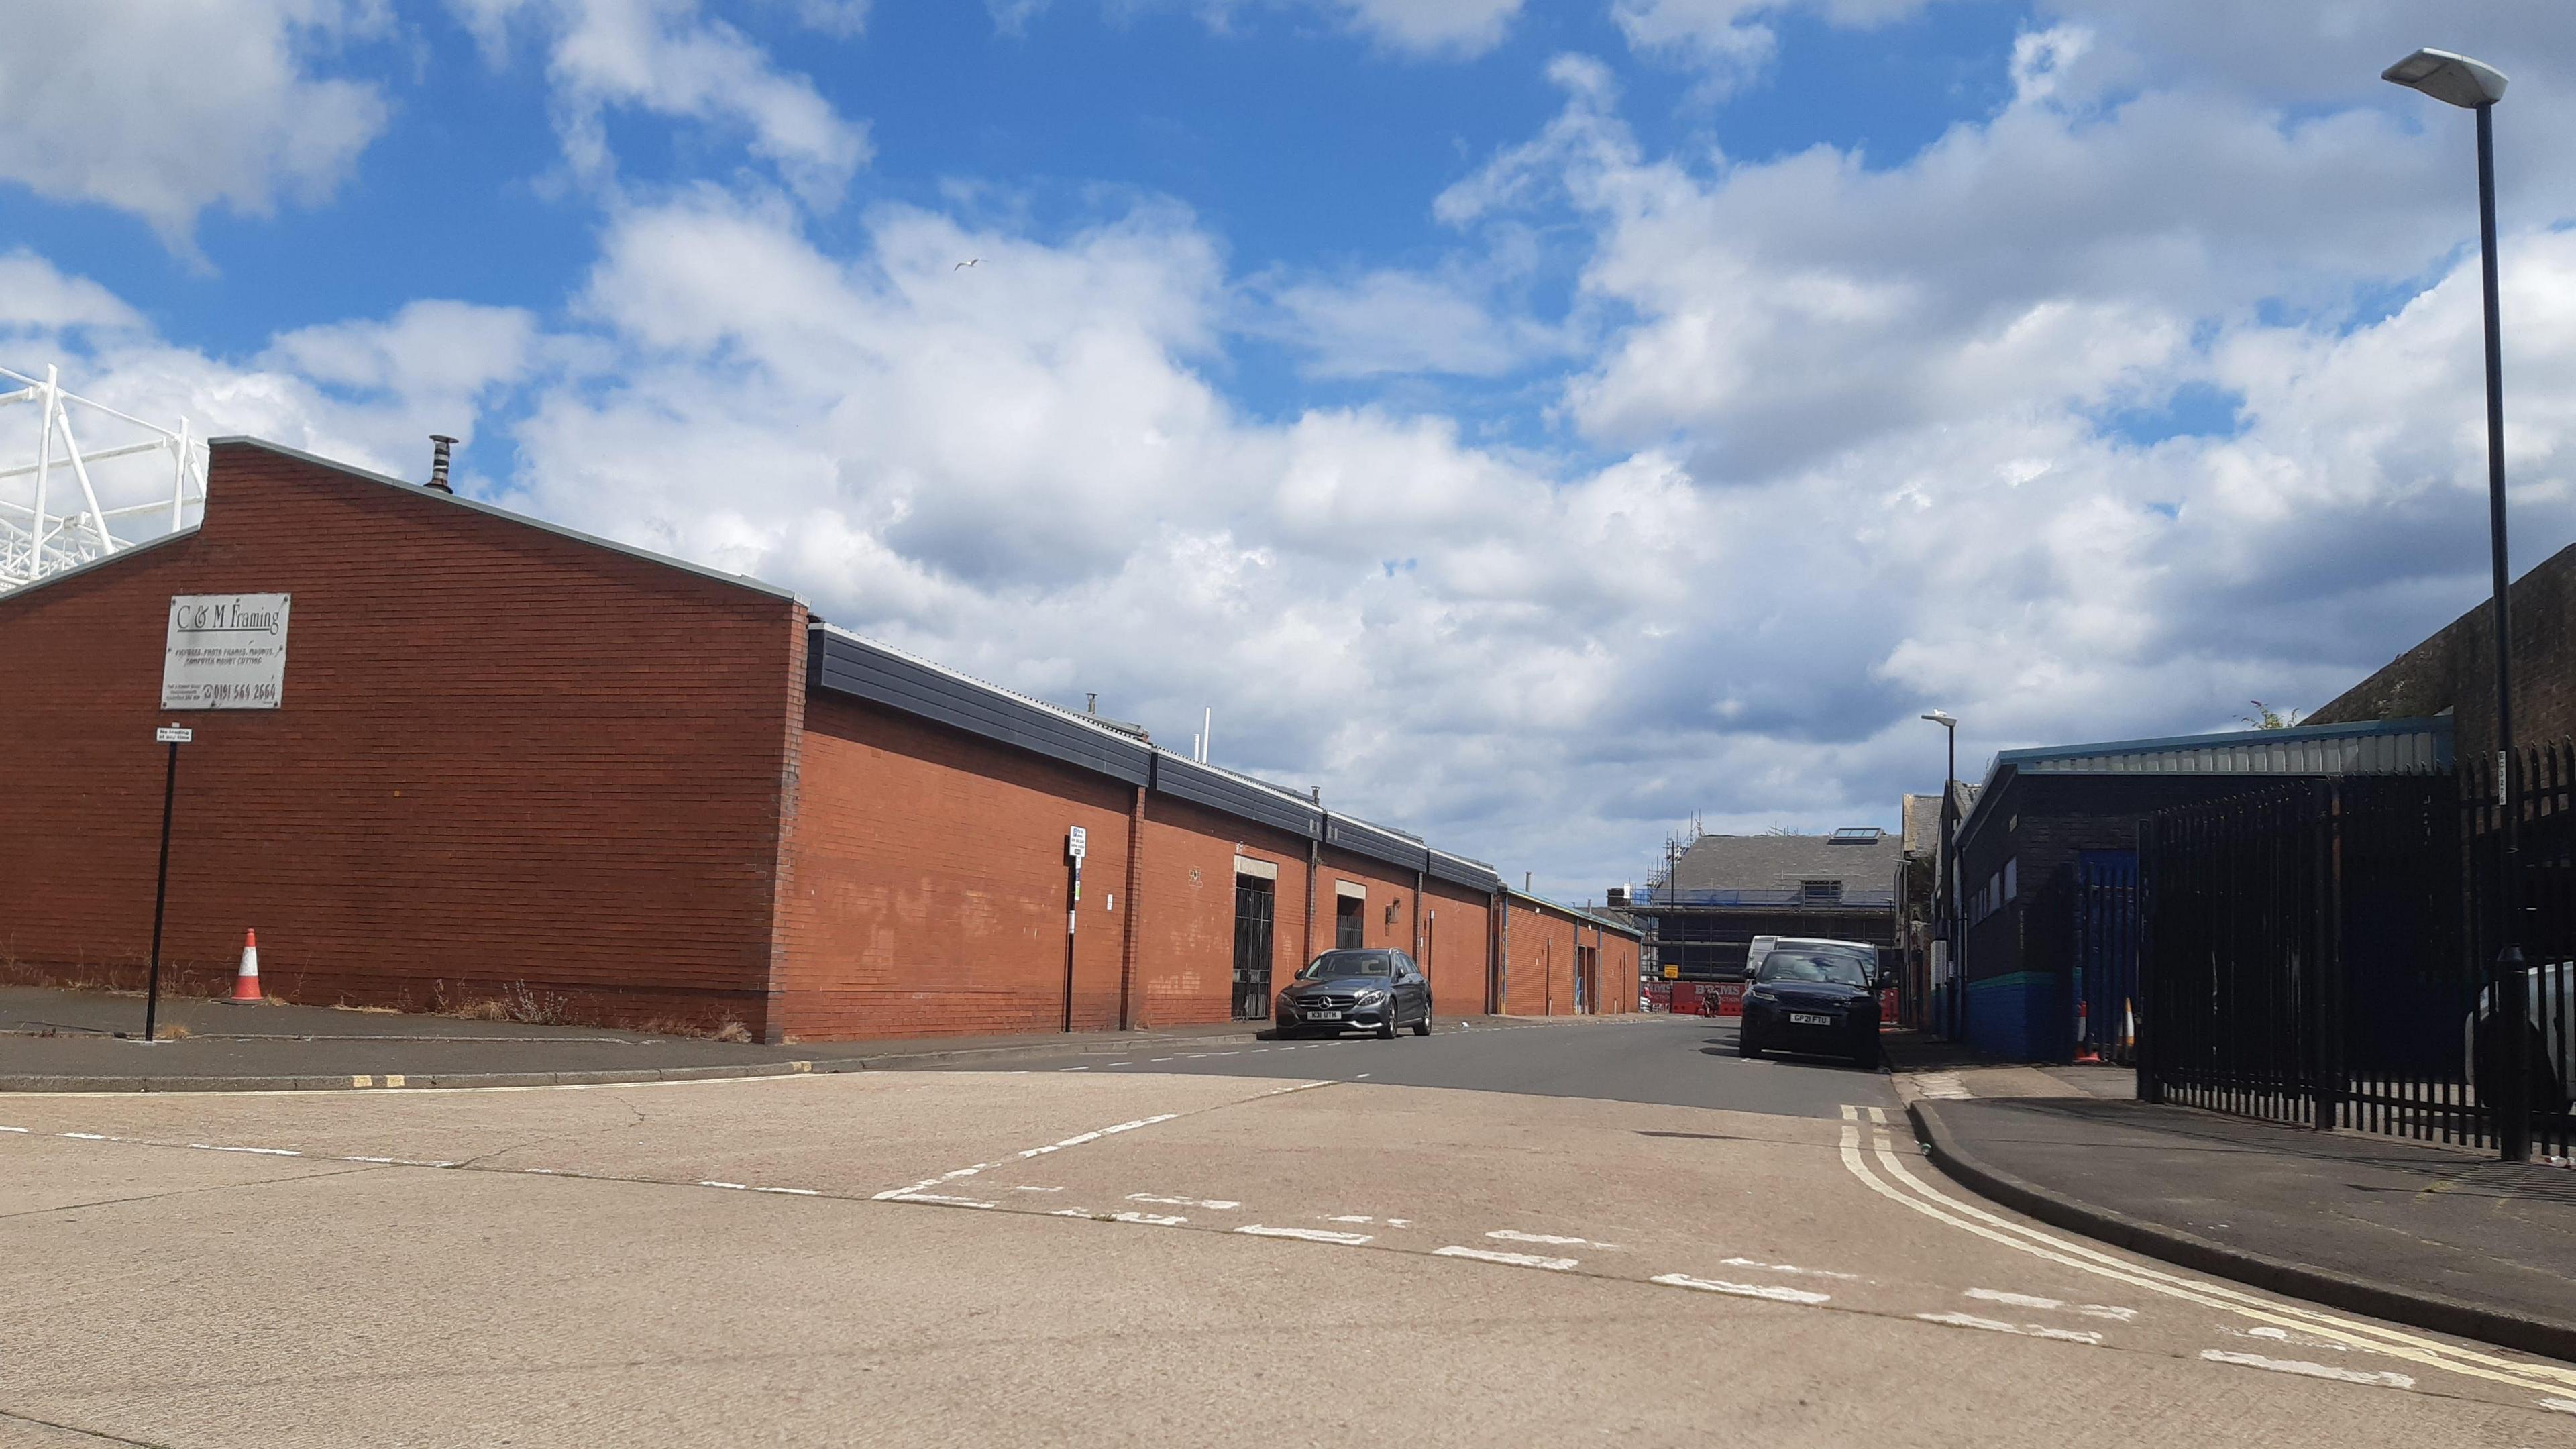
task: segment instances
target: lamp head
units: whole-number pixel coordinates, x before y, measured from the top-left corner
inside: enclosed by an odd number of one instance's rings
[[[2498,102],[2506,91],[2507,79],[2502,73],[2481,62],[2452,52],[2422,48],[2383,71],[2383,79],[2408,87],[2455,106],[2476,109]]]
[[[1957,720],[1944,711],[1936,709],[1921,716],[1924,720],[1948,727],[1955,727]]]

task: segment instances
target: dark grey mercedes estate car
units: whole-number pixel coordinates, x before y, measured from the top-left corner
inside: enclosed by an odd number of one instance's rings
[[[1290,985],[1277,994],[1274,1015],[1277,1031],[1284,1036],[1311,1030],[1372,1030],[1381,1038],[1392,1038],[1400,1027],[1409,1026],[1416,1035],[1430,1035],[1433,1006],[1429,982],[1408,953],[1391,949],[1337,949],[1322,953],[1298,972]]]

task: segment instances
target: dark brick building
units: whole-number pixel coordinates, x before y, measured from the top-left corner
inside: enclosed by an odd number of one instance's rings
[[[2092,970],[2093,1043],[2114,1045],[2121,1005],[2134,991],[2098,977],[2133,968],[2134,956],[2088,949],[2078,923],[2104,916],[2084,899],[2088,891],[2120,892],[2134,879],[2138,821],[2159,811],[2235,794],[2287,778],[2426,771],[2447,768],[2452,760],[2449,719],[2415,719],[2104,743],[2002,752],[1960,827],[1956,888],[1967,994],[1966,1038],[1982,1048],[2013,1060],[2064,1061],[2075,1052],[2079,971]]]
[[[2482,601],[2450,624],[2313,713],[2306,723],[2337,724],[2452,714],[2457,748],[2466,756],[2482,757],[2494,749],[2494,635],[2492,601]],[[2576,545],[2552,556],[2511,584],[2516,733],[2521,742],[2532,744],[2576,736],[2576,644]]]
[[[1426,964],[1442,1013],[1633,1010],[1637,933],[1505,888],[1493,869],[1256,779],[1190,761],[1092,717],[1026,698],[822,624],[789,592],[636,551],[249,439],[214,444],[202,524],[0,597],[0,978],[134,982],[147,958],[162,779],[153,726],[174,719],[196,730],[181,761],[165,949],[183,984],[209,990],[227,978],[246,927],[259,930],[268,988],[286,999],[446,1010],[492,1001],[559,1019],[708,1029],[732,1021],[769,1040],[1176,1025],[1265,1011],[1270,978],[1334,943],[1399,946]],[[166,625],[175,595],[290,593],[292,616],[282,707],[168,714],[159,707]],[[1085,833],[1078,901],[1067,843]]]

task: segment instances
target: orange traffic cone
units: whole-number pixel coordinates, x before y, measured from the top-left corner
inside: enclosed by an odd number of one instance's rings
[[[263,1001],[259,982],[255,931],[246,930],[245,939],[233,995],[228,999],[235,1004],[257,1004]]]
[[[2076,1022],[2077,1050],[2073,1060],[2079,1064],[2098,1064],[2101,1060],[2098,1050],[2090,1039],[2089,1026],[2089,1003],[2079,1000],[2077,1004]]]

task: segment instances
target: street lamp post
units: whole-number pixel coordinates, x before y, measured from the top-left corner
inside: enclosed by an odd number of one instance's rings
[[[1940,817],[1939,868],[1937,884],[1942,939],[1950,981],[1949,1022],[1951,1040],[1960,1040],[1964,1034],[1965,979],[1959,956],[1952,879],[1955,848],[1953,812],[1956,773],[1955,718],[1938,708],[1920,717],[1946,728],[1948,751]]]
[[[2492,585],[2495,649],[2497,806],[2502,828],[2496,993],[2507,1101],[2495,1104],[2500,1154],[2505,1160],[2527,1160],[2530,1152],[2529,1114],[2525,1107],[2528,1066],[2520,924],[2519,802],[2514,777],[2510,615],[2493,150],[2493,109],[2506,90],[2506,76],[2482,62],[2450,52],[2423,48],[2388,68],[2382,78],[2475,113],[2481,233]]]

